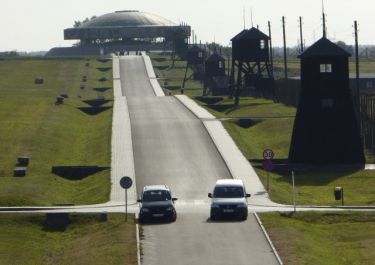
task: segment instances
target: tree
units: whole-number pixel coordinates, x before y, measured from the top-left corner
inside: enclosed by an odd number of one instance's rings
[[[338,41],[336,44],[340,47],[346,51],[350,53],[353,53],[353,47],[352,45],[348,45],[343,41]]]

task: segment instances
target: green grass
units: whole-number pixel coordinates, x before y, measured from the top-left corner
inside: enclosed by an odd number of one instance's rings
[[[297,214],[263,213],[260,216],[284,264],[293,265],[311,264],[318,265],[368,265],[375,264],[375,254],[373,250],[375,242],[375,213],[356,213],[352,212],[340,213],[317,213],[309,212],[305,213],[299,212]]]
[[[156,75],[160,78],[164,78],[164,80],[159,80],[159,82],[164,91],[166,95],[170,95],[181,94],[181,89],[183,81],[185,74],[186,65],[186,61],[176,60],[173,68],[172,63],[171,56],[167,54],[159,53],[149,53]],[[185,85],[184,94],[191,96],[202,96],[203,86],[198,80],[189,79]],[[188,78],[192,73],[191,69],[189,68],[187,74]]]
[[[98,214],[79,215],[75,214],[70,217],[71,223],[64,232],[47,230],[43,225],[45,217],[41,214],[24,214],[20,215],[14,214],[0,214],[0,265],[29,265],[42,264],[47,265],[51,264],[82,265],[88,264],[92,265],[113,264],[137,264],[136,234],[133,216],[129,218],[126,224],[124,220],[124,215],[118,214],[108,214],[108,222],[100,222]]]
[[[89,106],[81,101],[85,99],[94,99],[101,96],[91,88],[102,86],[97,80],[104,75],[110,80],[102,85],[111,87],[111,73],[101,73],[96,68],[104,65],[94,60],[90,60],[90,67],[85,66],[86,61],[82,59],[19,59],[0,61],[0,71],[2,75],[0,79],[0,134],[1,138],[0,147],[0,206],[29,205],[78,204],[87,204],[103,202],[108,199],[110,187],[109,170],[94,175],[80,181],[70,181],[57,176],[51,173],[51,166],[64,166],[87,165],[110,166],[110,146],[112,109],[95,116],[88,116],[77,108]],[[31,160],[26,177],[20,178],[13,177],[13,170],[16,164],[16,158],[21,155],[30,156]],[[58,106],[54,104],[56,96],[67,93],[69,97],[64,104]],[[42,76],[45,80],[44,85],[34,85],[34,77]],[[89,77],[84,90],[80,89],[82,75]],[[112,90],[104,93],[105,98],[112,98]]]

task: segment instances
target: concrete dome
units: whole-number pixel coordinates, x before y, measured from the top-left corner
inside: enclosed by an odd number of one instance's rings
[[[126,10],[124,11],[117,11],[113,13],[106,14],[93,19],[81,25],[79,28],[105,28],[112,27],[110,28],[117,27],[134,27],[157,26],[175,26],[176,24],[171,21],[156,15],[148,13],[131,10]]]

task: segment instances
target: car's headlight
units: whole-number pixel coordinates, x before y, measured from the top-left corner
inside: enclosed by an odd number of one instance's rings
[[[167,208],[166,207],[166,211],[173,211],[174,208],[171,206]]]
[[[141,212],[148,212],[151,211],[147,208],[141,208]]]

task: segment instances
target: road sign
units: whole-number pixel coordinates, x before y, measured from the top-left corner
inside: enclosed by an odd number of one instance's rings
[[[273,151],[270,149],[265,149],[263,153],[263,157],[265,160],[269,160],[273,159],[274,155]]]
[[[126,176],[122,178],[121,178],[120,182],[120,186],[125,189],[129,189],[132,185],[132,179],[130,177],[126,177]]]
[[[131,187],[133,183],[132,184],[132,179],[130,177],[124,176],[126,177],[122,177],[120,181],[120,185],[124,190],[125,188],[125,220],[127,223],[127,190]]]
[[[264,165],[264,170],[269,171],[267,172],[272,171],[273,167],[273,165],[272,160],[264,160],[263,167]]]

